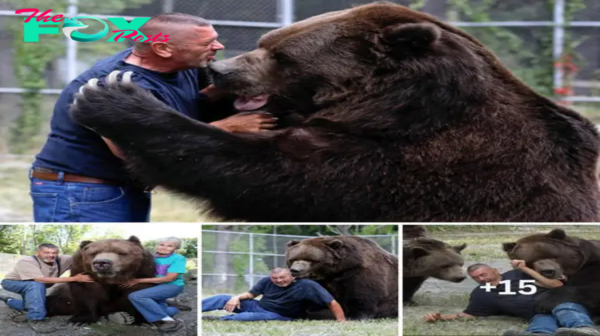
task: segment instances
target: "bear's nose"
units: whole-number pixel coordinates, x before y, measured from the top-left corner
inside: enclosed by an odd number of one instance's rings
[[[98,269],[99,270],[103,270],[110,269],[112,266],[112,261],[108,259],[96,259],[98,260],[94,260],[93,263],[94,268]]]
[[[551,270],[542,270],[540,273],[545,277],[551,278],[555,276],[556,272],[557,271]]]
[[[300,270],[292,268],[291,267],[290,272],[292,275],[293,276],[294,276],[300,273]]]

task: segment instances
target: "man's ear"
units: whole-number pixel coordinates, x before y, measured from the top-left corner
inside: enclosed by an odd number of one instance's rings
[[[382,38],[385,43],[390,46],[395,47],[426,48],[430,47],[434,43],[441,38],[442,32],[441,28],[432,23],[427,23],[402,23],[391,25],[385,28],[382,33]]]

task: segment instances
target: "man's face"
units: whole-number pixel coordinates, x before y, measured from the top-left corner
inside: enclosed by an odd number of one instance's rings
[[[42,248],[39,250],[35,252],[36,256],[46,263],[54,263],[54,262],[58,256],[58,249],[46,248]]]
[[[156,252],[163,255],[167,255],[173,253],[176,249],[177,247],[175,242],[161,242],[157,245],[156,250]]]
[[[280,287],[286,287],[290,285],[294,280],[294,277],[288,272],[278,272],[280,273],[270,274],[270,278],[273,283]]]
[[[479,283],[479,284],[492,283],[497,281],[499,277],[499,273],[494,269],[487,267],[480,267],[474,271],[469,274],[473,280]]]
[[[193,26],[178,34],[176,39],[172,43],[175,49],[173,53],[173,59],[176,63],[181,64],[181,68],[194,68],[205,67],[210,61],[214,60],[217,51],[224,49],[223,45],[217,41],[218,35],[212,26],[199,27]]]

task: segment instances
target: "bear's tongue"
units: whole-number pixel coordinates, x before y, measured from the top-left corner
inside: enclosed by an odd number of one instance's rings
[[[238,97],[234,103],[235,108],[240,111],[250,111],[255,110],[264,106],[268,101],[269,95],[265,94],[249,97],[241,97],[243,96]]]

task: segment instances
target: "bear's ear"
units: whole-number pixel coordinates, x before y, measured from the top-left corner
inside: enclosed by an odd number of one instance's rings
[[[554,239],[562,240],[566,239],[567,235],[565,231],[562,229],[554,229],[548,233],[547,236]]]
[[[300,243],[300,241],[296,240],[292,240],[286,243],[286,247],[291,247],[296,245]]]
[[[390,46],[396,46],[411,47],[424,48],[428,47],[439,39],[440,39],[442,33],[441,28],[431,23],[400,23],[398,24],[390,25],[384,29],[382,33],[383,41]]]
[[[415,247],[411,249],[411,251],[412,257],[417,258],[423,257],[429,255],[430,253],[430,252],[423,248],[419,247]]]
[[[517,243],[515,242],[510,242],[508,243],[503,243],[502,246],[504,251],[508,253],[510,252],[516,247]]]
[[[79,249],[82,249],[91,243],[93,242],[89,240],[84,240],[86,241],[82,241],[79,246]]]
[[[467,245],[465,242],[464,244],[455,246],[452,246],[453,249],[458,253],[459,253],[467,247]]]
[[[134,236],[130,236],[128,240],[128,241],[132,242],[136,244],[142,245],[141,242],[138,237]]]
[[[332,241],[327,242],[327,246],[333,249],[337,249],[341,248],[344,244],[343,241],[336,239],[330,240]]]

